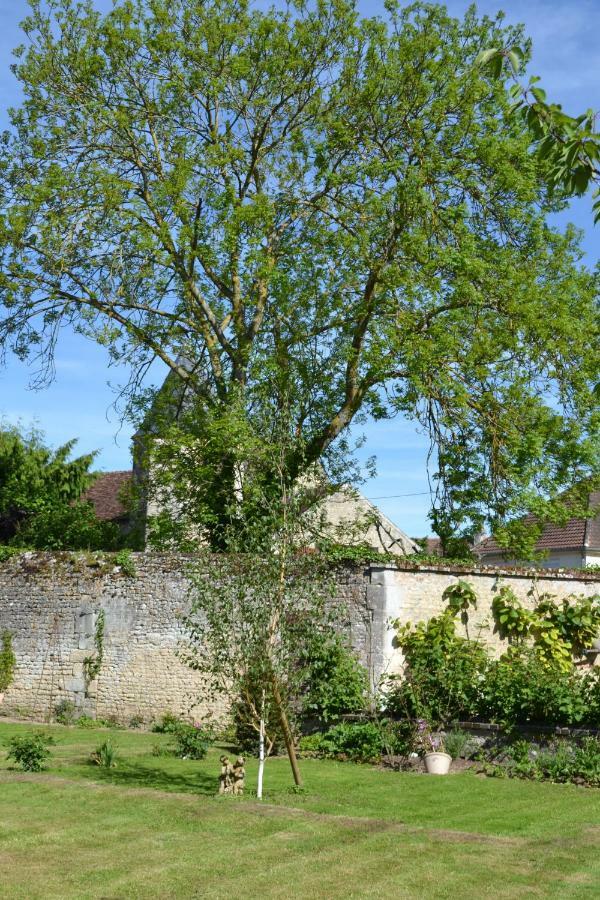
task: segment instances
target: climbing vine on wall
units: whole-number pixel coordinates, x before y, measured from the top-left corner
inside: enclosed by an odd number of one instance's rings
[[[100,610],[97,617],[94,638],[95,655],[86,657],[83,664],[86,686],[98,676],[102,666],[104,645],[105,619],[105,614],[104,610]]]
[[[12,636],[10,632],[6,630],[2,634],[0,640],[0,693],[4,693],[13,681],[16,658],[12,646]]]
[[[502,587],[492,602],[492,612],[500,637],[514,644],[525,644],[531,642],[535,650],[544,661],[556,663],[566,670],[571,666],[573,657],[580,657],[598,635],[600,628],[600,597],[570,596],[560,600],[547,593],[539,596],[533,610],[527,610],[509,587]]]

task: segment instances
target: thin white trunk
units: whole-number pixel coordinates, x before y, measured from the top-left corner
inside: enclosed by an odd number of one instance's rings
[[[257,798],[262,800],[263,788],[263,781],[265,758],[265,722],[264,718],[265,706],[265,702],[264,689],[263,691],[261,709],[261,716],[259,732],[259,763],[257,789]]]

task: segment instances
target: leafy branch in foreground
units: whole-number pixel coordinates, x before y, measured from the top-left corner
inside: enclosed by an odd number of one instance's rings
[[[506,63],[514,81],[511,94],[514,99],[514,112],[522,116],[533,138],[538,158],[545,162],[551,187],[562,187],[569,195],[582,196],[593,186],[594,223],[600,222],[600,134],[597,128],[598,112],[590,109],[576,117],[567,115],[560,104],[548,102],[546,93],[539,84],[540,78],[533,75],[525,86],[519,79],[524,53],[523,48],[516,45],[509,48],[490,48],[481,52],[476,61],[481,67],[488,67],[495,77],[500,78]]]

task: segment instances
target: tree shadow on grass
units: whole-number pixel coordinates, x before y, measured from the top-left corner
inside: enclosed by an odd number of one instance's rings
[[[169,792],[179,792],[214,796],[218,791],[218,776],[209,774],[203,771],[191,772],[176,772],[134,762],[122,760],[115,768],[107,769],[100,766],[90,766],[82,770],[83,775],[97,782],[128,788],[144,788]]]

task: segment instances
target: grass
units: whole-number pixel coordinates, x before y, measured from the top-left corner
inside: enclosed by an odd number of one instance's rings
[[[261,804],[250,792],[243,798],[215,796],[221,747],[213,748],[205,760],[195,762],[151,755],[152,745],[169,743],[170,736],[118,731],[112,735],[120,755],[116,769],[105,770],[87,763],[88,754],[106,738],[108,731],[56,727],[49,729],[57,740],[47,772],[36,775],[13,771],[0,750],[0,894],[3,900],[45,898],[295,898],[432,898],[597,897],[600,866],[600,792],[571,786],[487,779],[466,772],[444,778],[377,770],[371,767],[316,760],[302,761],[306,793],[292,793],[287,759],[268,760],[265,799]],[[0,746],[13,734],[31,730],[31,726],[0,723]],[[256,783],[256,762],[248,760],[247,784],[251,789]]]

